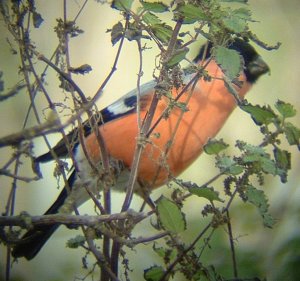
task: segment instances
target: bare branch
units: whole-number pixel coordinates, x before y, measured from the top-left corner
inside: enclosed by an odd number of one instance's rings
[[[238,275],[237,262],[236,257],[234,244],[234,240],[232,230],[231,220],[230,217],[228,209],[226,212],[227,218],[227,224],[229,239],[231,251],[233,267],[233,273],[235,278],[238,279]]]
[[[20,132],[16,133],[0,138],[0,148],[3,147],[13,145],[17,145],[21,143],[22,141],[26,140],[30,140],[36,137],[55,132],[59,129],[59,123],[57,119],[55,118],[50,118],[49,120],[39,125],[35,126],[25,129]]]
[[[30,225],[36,226],[43,225],[60,224],[69,225],[69,224],[81,226],[81,225],[90,226],[94,226],[100,223],[113,221],[120,220],[136,220],[140,221],[140,220],[148,217],[150,215],[147,213],[139,213],[132,210],[129,210],[126,212],[119,213],[107,215],[94,216],[82,215],[73,215],[59,214],[36,216],[23,215],[15,216],[0,216],[0,225],[5,226],[19,226],[23,227],[27,225],[27,221],[30,220]]]
[[[1,94],[0,97],[0,102],[1,102],[9,98],[14,96],[19,93],[22,89],[26,87],[26,85],[24,84],[16,84],[14,87],[5,94]]]
[[[27,183],[34,181],[36,181],[40,179],[40,177],[39,176],[31,177],[19,176],[12,173],[8,170],[4,169],[0,169],[0,175],[2,175],[10,177]]]

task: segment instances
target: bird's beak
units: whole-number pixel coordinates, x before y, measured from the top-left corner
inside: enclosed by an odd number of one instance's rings
[[[269,67],[266,63],[262,58],[261,56],[257,56],[255,59],[250,62],[247,68],[249,73],[252,77],[256,77],[257,78],[266,73],[270,72],[270,68]]]

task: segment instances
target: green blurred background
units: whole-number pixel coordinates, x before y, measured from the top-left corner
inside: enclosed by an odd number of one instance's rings
[[[273,229],[263,228],[261,220],[256,209],[244,204],[234,204],[232,209],[233,229],[236,240],[238,263],[241,277],[266,277],[270,280],[299,280],[300,272],[300,227],[299,204],[300,200],[299,181],[300,164],[298,151],[294,148],[292,152],[292,170],[287,184],[283,185],[278,178],[267,177],[265,189],[270,198],[271,212],[277,221]],[[276,0],[249,1],[255,22],[251,23],[252,29],[261,39],[270,44],[280,41],[282,45],[279,50],[270,52],[260,49],[259,51],[271,69],[271,74],[263,77],[253,89],[247,99],[253,103],[273,105],[279,99],[289,102],[295,106],[299,113],[294,123],[299,126],[300,103],[299,94],[300,72],[299,59],[300,1],[296,0],[282,1]],[[75,79],[84,92],[93,95],[110,70],[118,48],[111,46],[110,37],[106,30],[120,19],[118,12],[111,10],[108,5],[101,5],[95,1],[90,0],[77,21],[77,25],[86,32],[82,35],[71,40],[71,65],[78,66],[85,63],[92,65],[93,71],[89,74]],[[36,258],[29,262],[20,258],[11,269],[12,280],[36,281],[73,280],[75,276],[84,276],[89,271],[82,269],[81,258],[85,252],[65,248],[65,241],[80,232],[61,227]],[[42,166],[43,179],[29,184],[19,184],[16,205],[16,213],[25,210],[32,214],[41,214],[57,195],[57,182],[53,175],[53,164]],[[99,102],[100,109],[136,86],[138,69],[138,56],[135,42],[126,42],[120,60],[117,71],[106,88]],[[62,17],[63,9],[62,1],[36,1],[38,11],[42,14],[45,21],[40,28],[32,31],[31,36],[37,46],[37,50],[47,57],[51,56],[57,45],[57,39],[53,31],[57,18]],[[257,128],[247,114],[237,109],[218,136],[232,145],[236,139],[241,139],[257,145],[261,141]],[[29,98],[23,93],[7,101],[0,103],[1,137],[20,130],[29,105]],[[12,56],[6,37],[13,41],[3,28],[1,20],[0,25],[0,68],[4,73],[6,89],[14,85],[20,78],[17,72],[19,63],[18,56]],[[214,237],[212,249],[206,253],[204,262],[213,263],[228,278],[232,276],[227,239],[224,229],[220,229]],[[139,246],[134,251],[128,250],[128,257],[131,261],[130,266],[134,271],[131,276],[131,280],[141,280],[143,269],[162,261],[151,251],[147,251],[147,246]],[[180,178],[194,181],[201,184],[217,173],[212,158],[203,154]],[[195,237],[203,225],[198,220],[204,202],[190,200],[185,210],[189,217],[188,226],[189,230],[185,238]],[[57,75],[50,70],[46,78],[48,90],[56,101],[65,105],[71,102],[62,92],[57,83]],[[152,78],[154,59],[158,51],[154,48],[144,52],[144,75],[141,81],[145,82]],[[9,179],[1,176],[0,212],[3,212],[11,184]],[[83,1],[68,1],[68,18],[72,19],[77,13]],[[5,264],[5,249],[0,245],[0,280],[4,280]],[[144,226],[136,228],[135,235],[140,236],[153,233],[150,227]],[[35,140],[35,155],[44,152],[46,148],[42,140]],[[4,163],[8,160],[12,151],[8,149],[0,149],[0,161]],[[153,198],[157,198],[163,193],[169,193],[168,188],[161,188],[154,193]],[[31,175],[30,167],[25,162],[22,168],[22,175]],[[81,210],[83,214],[92,211],[92,204],[85,204]],[[193,56],[203,41],[193,44]],[[113,194],[115,203],[124,198],[119,194]],[[45,103],[43,99],[37,99],[38,104],[44,109]],[[51,143],[55,144],[59,136],[50,136]],[[136,197],[135,201],[138,207],[141,201]],[[114,211],[119,211],[117,202],[114,206]],[[43,64],[39,63],[36,68],[43,69]],[[50,113],[45,109],[45,117]],[[86,280],[93,280],[91,275]],[[184,280],[181,276],[176,280]],[[29,125],[35,122],[31,119]],[[90,267],[93,261],[89,260]]]

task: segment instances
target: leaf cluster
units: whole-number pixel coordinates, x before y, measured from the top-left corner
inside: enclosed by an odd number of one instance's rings
[[[165,280],[166,276],[172,275],[179,271],[192,280],[224,280],[212,265],[204,265],[200,258],[204,250],[209,245],[203,244],[200,251],[186,244],[180,238],[186,229],[186,216],[182,209],[182,201],[191,196],[210,201],[203,208],[202,217],[210,217],[210,222],[199,236],[205,241],[204,234],[208,235],[210,228],[212,232],[216,229],[229,223],[228,211],[234,198],[238,195],[243,202],[251,204],[256,207],[265,227],[272,228],[276,221],[269,212],[269,203],[263,187],[267,175],[279,177],[282,182],[287,182],[288,172],[291,168],[291,153],[281,147],[284,138],[289,145],[295,145],[299,147],[300,133],[298,128],[291,123],[290,119],[296,115],[296,109],[290,104],[279,100],[275,105],[277,112],[270,107],[248,104],[240,107],[245,111],[250,114],[255,123],[259,125],[262,136],[262,142],[258,145],[252,145],[240,140],[236,142],[236,147],[240,152],[233,157],[226,154],[226,151],[230,146],[222,140],[210,140],[204,147],[205,153],[216,156],[216,164],[220,172],[213,180],[200,186],[195,183],[175,179],[176,183],[189,193],[184,195],[183,191],[173,191],[173,201],[162,196],[157,203],[159,226],[169,232],[169,237],[166,241],[167,246],[159,247],[159,255],[164,258],[168,253],[168,259],[163,258],[165,266],[157,265],[152,266],[146,270],[144,276],[146,280]],[[214,185],[215,179],[223,177],[223,186],[226,199],[221,198]],[[171,266],[176,263],[176,269]]]
[[[222,1],[218,0],[202,1],[186,1],[172,2],[169,6],[161,2],[153,2],[126,0],[117,0],[112,2],[112,7],[124,13],[129,23],[127,27],[120,21],[107,31],[111,33],[111,41],[114,45],[124,36],[129,40],[135,40],[154,41],[160,49],[162,58],[171,39],[173,30],[172,23],[178,22],[189,27],[190,32],[181,32],[175,42],[175,47],[170,55],[162,62],[171,68],[186,60],[190,45],[195,42],[199,35],[203,36],[212,42],[215,47],[213,51],[213,55],[218,63],[231,81],[235,81],[243,67],[243,62],[237,51],[227,49],[228,43],[235,37],[239,37],[249,40],[254,40],[263,47],[273,49],[258,39],[254,33],[249,31],[248,23],[253,21],[251,13],[247,5],[247,1]],[[233,8],[227,2],[237,2],[240,6]],[[164,20],[166,17],[172,19],[172,22]]]

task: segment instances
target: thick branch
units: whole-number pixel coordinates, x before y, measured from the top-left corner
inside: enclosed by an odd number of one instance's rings
[[[59,214],[36,216],[23,215],[15,216],[0,216],[0,225],[5,226],[25,226],[29,224],[34,226],[52,224],[62,224],[69,225],[67,224],[77,225],[94,226],[100,223],[118,220],[123,220],[127,219],[140,220],[148,217],[148,213],[139,213],[132,210],[128,210],[130,211],[125,212],[107,215],[94,216],[86,215],[73,215]]]

